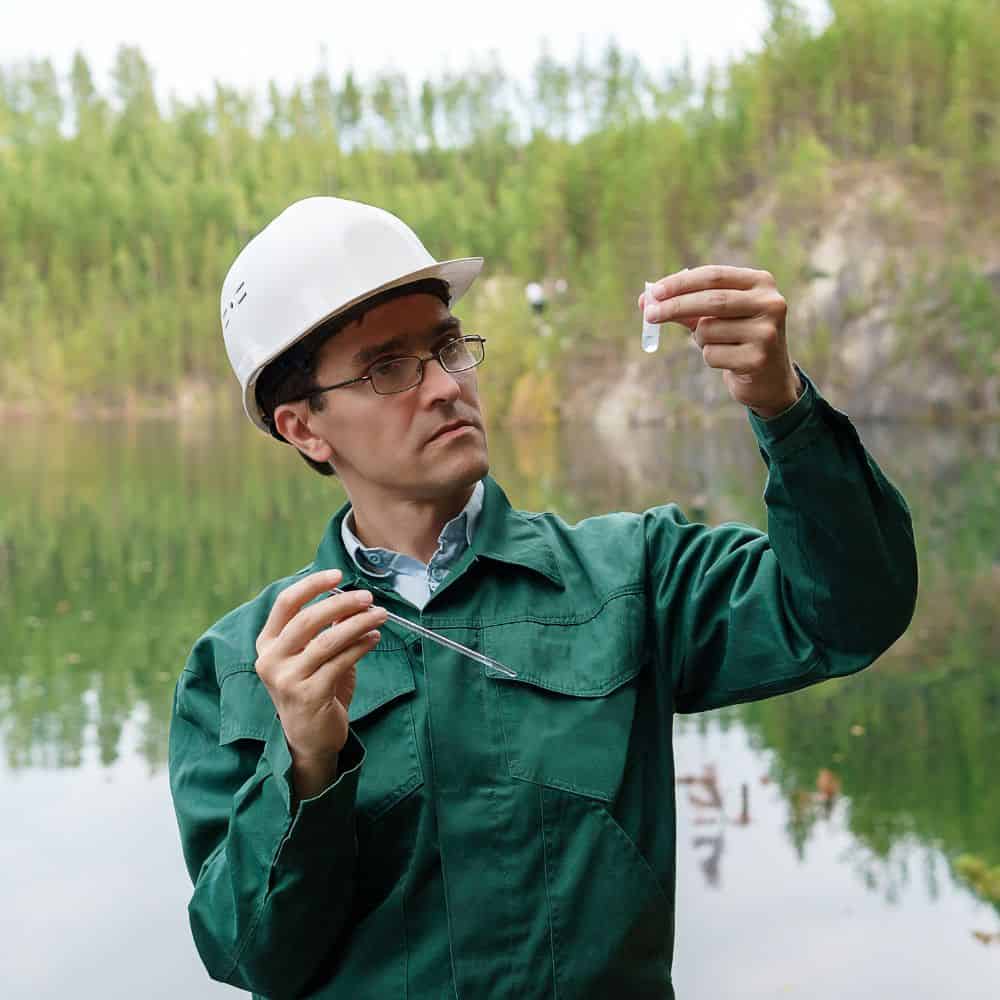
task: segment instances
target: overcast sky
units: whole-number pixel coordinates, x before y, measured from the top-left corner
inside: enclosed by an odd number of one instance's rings
[[[0,66],[35,58],[50,58],[61,75],[67,73],[74,50],[84,51],[102,89],[116,48],[123,43],[137,45],[153,68],[159,95],[187,98],[210,91],[213,79],[241,88],[257,88],[274,79],[284,88],[308,77],[323,64],[324,47],[327,67],[336,81],[349,66],[364,80],[382,69],[397,69],[416,81],[465,68],[494,49],[502,65],[514,76],[526,78],[545,38],[557,60],[572,60],[581,47],[595,57],[612,36],[655,74],[679,62],[686,46],[697,69],[757,46],[767,20],[764,0],[696,0],[690,3],[649,0],[612,0],[605,2],[507,0],[459,3],[314,0],[247,0],[243,3],[185,0],[148,3],[137,0],[0,0]],[[826,14],[825,0],[804,0],[803,5],[818,23]]]

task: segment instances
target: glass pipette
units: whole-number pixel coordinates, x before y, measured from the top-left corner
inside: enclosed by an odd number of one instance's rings
[[[517,678],[516,673],[498,661],[488,656],[393,613],[386,610],[388,620],[438,644],[457,652],[498,671],[511,678]],[[329,591],[338,594],[348,593],[340,588],[334,587]]]

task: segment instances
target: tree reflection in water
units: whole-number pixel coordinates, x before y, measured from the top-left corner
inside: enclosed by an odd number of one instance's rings
[[[10,768],[75,767],[87,745],[96,745],[105,765],[117,760],[125,721],[142,719],[141,753],[153,771],[163,767],[173,683],[194,638],[219,615],[251,597],[264,583],[307,564],[328,516],[344,500],[338,486],[309,473],[298,459],[235,421],[71,425],[56,432],[27,425],[4,439],[5,506],[0,524],[0,628],[6,640],[0,663],[0,736]],[[919,869],[920,850],[968,856],[992,867],[1000,864],[1000,787],[993,767],[1000,734],[1000,534],[996,500],[1000,484],[1000,428],[876,427],[862,431],[915,510],[922,588],[914,624],[877,666],[855,677],[731,711],[731,724],[744,725],[758,748],[774,752],[771,779],[787,802],[789,836],[800,852],[822,819],[840,815],[859,845],[852,864],[865,880],[890,895]],[[611,509],[638,509],[673,500],[694,517],[713,523],[734,518],[762,526],[764,471],[748,429],[739,421],[706,427],[637,428],[621,440],[579,426],[492,434],[493,469],[518,507],[555,510],[571,520]],[[743,784],[739,801],[725,802],[713,771],[687,777],[686,793],[704,818],[695,835],[705,877],[717,885],[727,830],[751,824],[751,783]]]

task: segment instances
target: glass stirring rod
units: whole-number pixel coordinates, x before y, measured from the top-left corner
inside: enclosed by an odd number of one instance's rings
[[[511,678],[517,678],[516,673],[498,661],[486,655],[472,649],[442,635],[395,614],[387,611],[388,620],[440,645],[462,654],[476,661],[492,668]],[[338,587],[332,587],[329,592],[337,594],[343,594],[348,592]]]

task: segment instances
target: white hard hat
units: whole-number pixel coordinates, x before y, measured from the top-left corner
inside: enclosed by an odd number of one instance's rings
[[[436,262],[415,234],[403,221],[381,208],[333,197],[312,197],[291,204],[246,245],[234,261],[223,283],[221,297],[221,319],[226,351],[242,389],[246,413],[258,428],[269,431],[255,399],[255,383],[264,367],[323,322],[381,291],[427,278],[439,278],[448,284],[450,305],[466,291],[483,266],[482,256]]]

